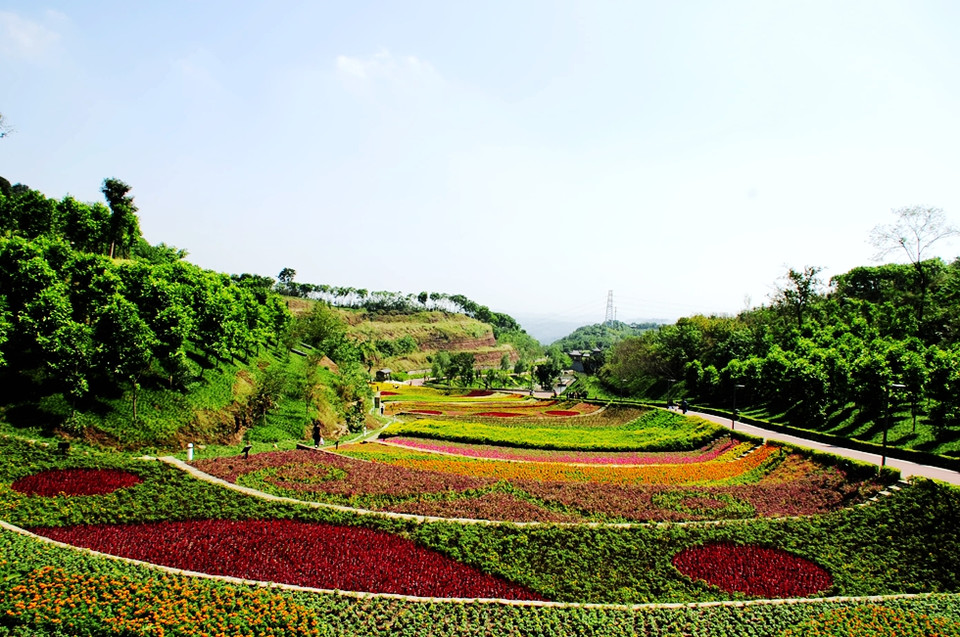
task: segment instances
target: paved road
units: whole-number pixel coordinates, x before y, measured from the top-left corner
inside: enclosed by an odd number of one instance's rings
[[[768,430],[737,421],[734,429],[769,439],[776,440],[799,446],[810,448],[878,465],[881,463],[881,456],[869,453],[831,445]],[[940,480],[954,484],[960,485],[960,472],[915,463],[887,457],[886,464],[899,469],[904,479],[916,475]],[[689,414],[698,416],[727,427],[731,425],[731,418],[690,411]]]

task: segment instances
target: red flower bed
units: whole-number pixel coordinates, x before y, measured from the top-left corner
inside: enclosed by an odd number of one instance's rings
[[[335,501],[348,502],[353,496],[368,495],[380,495],[396,498],[412,497],[427,493],[454,492],[480,488],[495,483],[492,479],[414,470],[382,464],[361,462],[345,456],[301,450],[261,453],[245,459],[233,457],[223,457],[198,460],[192,464],[200,470],[230,482],[237,482],[240,476],[263,470],[276,470],[264,480],[280,489],[329,494]],[[338,479],[329,479],[331,468],[342,471],[343,475]]]
[[[398,395],[398,392],[388,391],[381,391],[380,394],[382,396],[393,396]]]
[[[714,543],[685,549],[672,558],[673,565],[683,574],[694,579],[701,579],[729,593],[739,592],[752,596],[766,598],[785,598],[806,597],[829,589],[832,584],[832,578],[826,570],[810,561],[778,549],[755,546],[723,543]]]
[[[192,571],[320,588],[433,597],[489,598],[543,600],[541,596],[515,584],[464,565],[402,537],[378,530],[285,520],[202,520],[131,525],[90,525],[32,529],[36,533],[66,543],[107,553]]]
[[[575,416],[580,415],[578,411],[560,410],[549,410],[544,412],[546,415],[555,416]]]
[[[506,418],[504,417],[517,417],[521,416],[521,414],[506,412],[500,412],[494,411],[492,412],[480,412],[473,415],[477,416]]]
[[[471,390],[465,397],[484,397],[489,396],[494,394],[494,392],[489,390]]]
[[[411,410],[409,413],[425,415],[442,415],[442,411],[432,410],[416,409],[418,410]]]
[[[17,480],[10,485],[13,490],[25,494],[52,497],[60,495],[72,496],[105,494],[140,483],[142,479],[136,475],[125,471],[113,469],[62,469],[43,471]]]

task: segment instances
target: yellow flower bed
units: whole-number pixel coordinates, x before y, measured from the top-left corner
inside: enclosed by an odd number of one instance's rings
[[[741,454],[732,451],[719,459],[698,463],[626,466],[620,465],[576,465],[541,462],[514,462],[451,456],[415,451],[388,445],[368,444],[341,445],[339,453],[355,458],[414,469],[452,474],[507,480],[529,480],[545,482],[582,482],[624,484],[656,484],[681,485],[721,483],[735,479],[758,468],[781,453],[780,448],[765,445],[743,458],[731,459]]]

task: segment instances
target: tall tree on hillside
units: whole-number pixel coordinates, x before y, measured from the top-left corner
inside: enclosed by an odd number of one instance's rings
[[[895,223],[876,226],[871,233],[870,242],[877,250],[874,258],[879,261],[894,252],[903,251],[915,269],[918,295],[917,312],[918,325],[922,324],[927,293],[930,283],[930,274],[924,262],[924,258],[930,247],[937,242],[960,234],[960,230],[948,224],[942,209],[919,206],[912,206],[892,210],[896,218]]]
[[[294,280],[296,276],[296,270],[285,266],[279,273],[277,277],[278,283],[278,290],[281,294],[294,295]]]
[[[138,218],[136,214],[137,208],[133,202],[133,197],[128,194],[132,187],[117,178],[106,178],[103,183],[101,190],[111,210],[109,229],[110,237],[110,257],[118,256],[129,257],[131,248],[141,235]]]
[[[790,267],[784,278],[785,284],[779,288],[774,300],[796,319],[798,329],[802,330],[805,316],[812,302],[819,293],[822,283],[818,276],[822,268],[815,266],[805,266],[802,271]]]
[[[132,420],[137,421],[137,404],[140,387],[139,383],[141,376],[147,372],[153,359],[152,349],[156,343],[156,336],[141,317],[135,304],[117,293],[108,305],[100,309],[94,328],[96,336],[100,344],[97,363],[118,381],[129,381],[132,389]]]

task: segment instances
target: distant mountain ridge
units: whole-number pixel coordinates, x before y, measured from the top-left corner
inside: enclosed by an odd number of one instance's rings
[[[578,329],[601,323],[598,321],[593,323],[568,319],[559,319],[546,315],[538,315],[515,313],[511,315],[521,324],[525,331],[544,345],[550,345],[571,335]],[[664,319],[637,319],[624,323],[634,325],[654,324],[659,325],[669,323]]]

